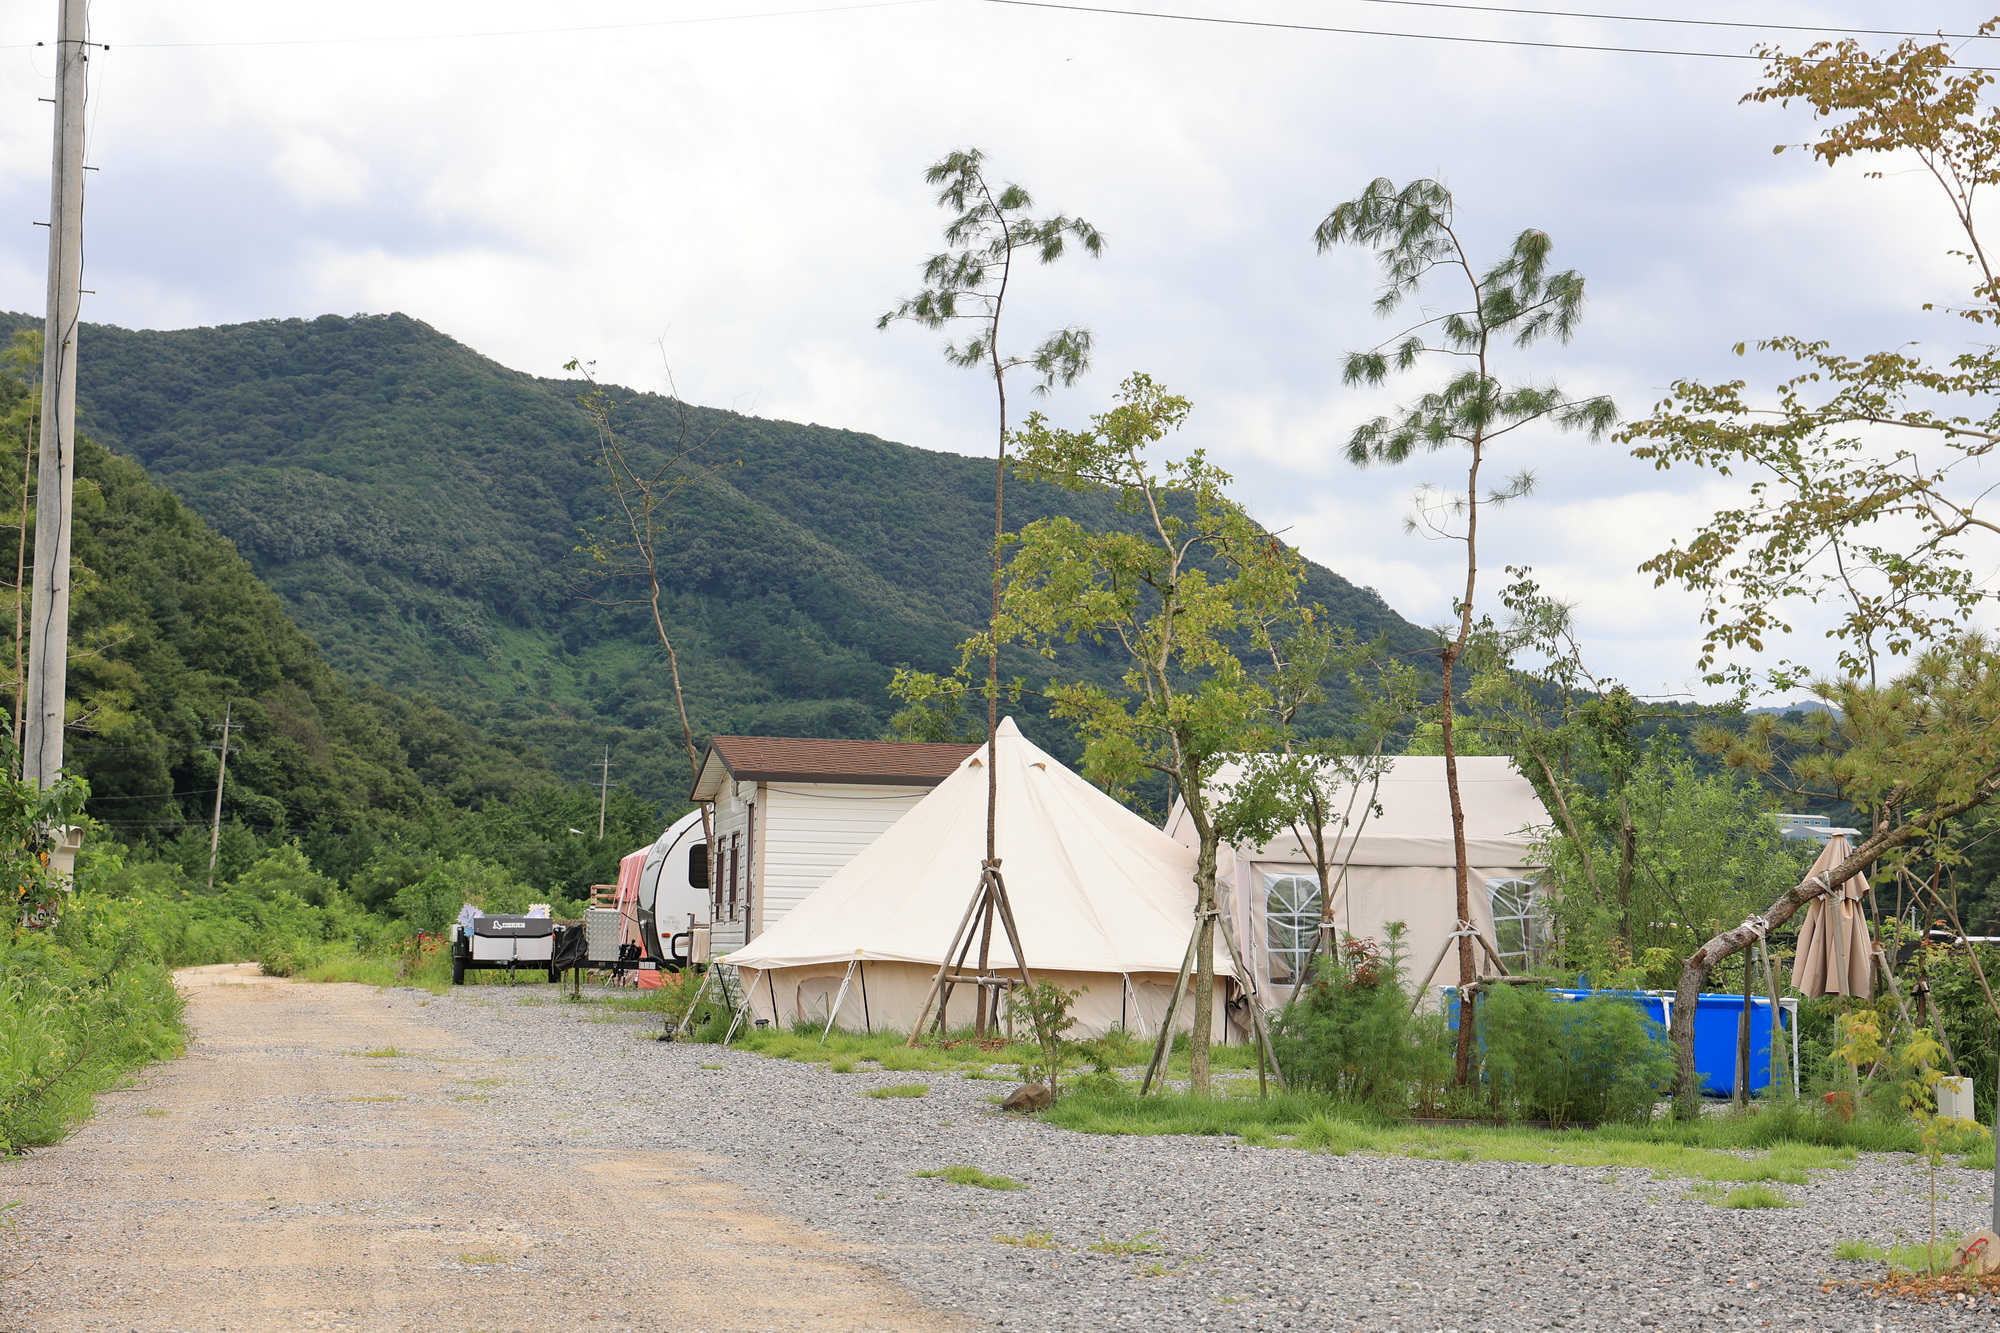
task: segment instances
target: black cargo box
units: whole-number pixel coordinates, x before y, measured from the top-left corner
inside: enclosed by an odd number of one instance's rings
[[[474,920],[474,933],[478,936],[492,938],[543,938],[554,934],[554,920],[548,917],[502,916],[480,916]]]

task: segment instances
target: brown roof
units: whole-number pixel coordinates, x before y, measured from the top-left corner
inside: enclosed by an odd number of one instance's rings
[[[721,778],[716,761],[737,781],[800,781],[915,786],[934,786],[952,773],[962,761],[980,747],[975,743],[947,744],[750,736],[713,736],[696,782],[695,799],[711,798]]]

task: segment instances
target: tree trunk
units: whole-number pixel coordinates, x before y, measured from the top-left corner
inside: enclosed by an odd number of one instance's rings
[[[2000,774],[1988,774],[1967,798],[1936,807],[1895,828],[1880,828],[1833,871],[1806,878],[1779,897],[1765,913],[1748,918],[1737,927],[1714,936],[1686,959],[1675,997],[1669,1035],[1676,1062],[1674,1118],[1689,1120],[1699,1115],[1699,1090],[1693,1047],[1695,1008],[1703,987],[1713,969],[1725,959],[1784,924],[1813,899],[1827,895],[1854,876],[1864,872],[1886,853],[1922,837],[1930,830],[2000,795]]]
[[[1619,797],[1621,845],[1616,887],[1620,938],[1625,947],[1628,958],[1633,955],[1634,941],[1631,923],[1631,895],[1636,866],[1637,836],[1630,814],[1628,797],[1622,790]]]
[[[1453,672],[1463,644],[1453,642],[1441,649],[1441,734],[1453,834],[1455,874],[1455,902],[1458,921],[1469,924],[1473,921],[1470,906],[1469,867],[1465,836],[1465,819],[1457,772],[1456,758]],[[1463,1087],[1470,1081],[1476,1022],[1475,1004],[1470,988],[1476,979],[1476,958],[1471,937],[1462,934],[1457,941],[1459,972],[1459,1020],[1454,1063],[1454,1084]]]
[[[1210,1091],[1210,1035],[1212,1030],[1215,986],[1214,939],[1217,904],[1216,882],[1217,838],[1205,818],[1197,822],[1200,835],[1196,873],[1197,901],[1197,953],[1194,977],[1194,1000],[1190,1047],[1190,1093],[1207,1096]]]

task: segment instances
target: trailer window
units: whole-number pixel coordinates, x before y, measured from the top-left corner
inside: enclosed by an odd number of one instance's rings
[[[689,849],[687,863],[687,879],[690,886],[697,889],[707,890],[710,885],[710,877],[708,851],[708,843],[697,843]]]

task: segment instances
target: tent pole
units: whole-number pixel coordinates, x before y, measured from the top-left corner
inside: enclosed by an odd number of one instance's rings
[[[912,1047],[918,1045],[922,1031],[929,1017],[932,1005],[937,1002],[953,954],[957,949],[984,896],[985,881],[983,873],[980,886],[969,902],[965,913],[950,943],[942,957],[940,965],[918,1019],[911,1029],[907,1044]]]
[[[703,997],[714,977],[716,969],[712,965],[704,971],[702,981],[681,1022],[675,1029],[675,1036],[684,1035],[688,1029]]]
[[[828,1020],[819,1043],[823,1046],[830,1035],[831,1030],[846,999],[859,960],[858,956],[848,966],[841,985],[828,1016]]]
[[[1169,1059],[1178,1007],[1187,987],[1190,975],[1195,963],[1203,915],[1198,913],[1184,960],[1171,993],[1152,1057],[1142,1083],[1140,1096],[1147,1095],[1156,1076],[1164,1077]]]
[[[860,983],[861,995],[864,1013],[864,1029],[867,1034],[872,1035],[872,1020],[869,1013],[869,1004],[866,986],[865,963],[857,958],[857,972]]]
[[[1225,941],[1239,974],[1244,982],[1250,1003],[1253,1037],[1258,1046],[1259,1062],[1260,1096],[1264,1095],[1265,1064],[1268,1060],[1270,1075],[1283,1090],[1285,1083],[1283,1073],[1270,1040],[1264,1017],[1260,995],[1237,944],[1234,930],[1227,913],[1219,913],[1219,921]]]

